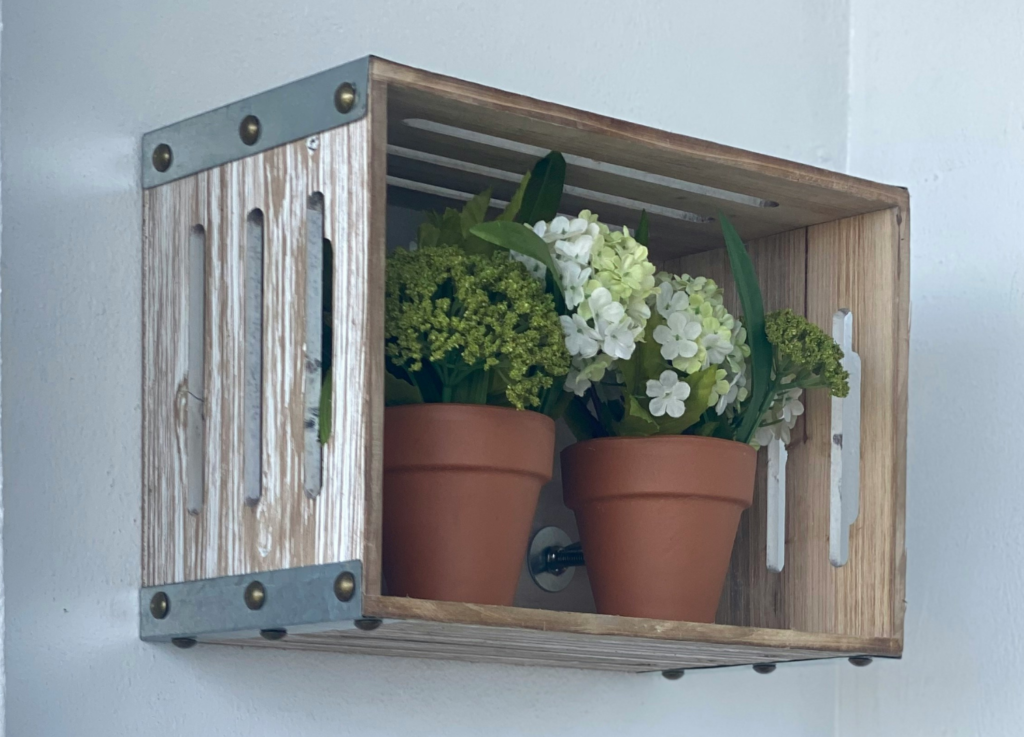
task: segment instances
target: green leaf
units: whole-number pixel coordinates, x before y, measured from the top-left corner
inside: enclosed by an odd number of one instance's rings
[[[468,234],[472,227],[482,222],[490,206],[492,190],[488,188],[471,199],[464,206],[460,216],[461,231],[464,236]]]
[[[578,442],[608,435],[601,424],[590,411],[584,398],[576,396],[569,392],[565,392],[571,399],[564,411],[563,418]]]
[[[572,392],[564,390],[564,386],[565,376],[553,378],[553,385],[541,394],[541,403],[539,411],[557,421],[564,413],[566,408],[574,395]]]
[[[496,219],[500,221],[515,221],[521,209],[524,195],[527,187],[531,179],[531,172],[527,172],[522,179],[508,205],[505,209]]]
[[[747,340],[751,350],[751,374],[750,403],[744,413],[736,438],[739,442],[748,443],[759,422],[761,409],[770,385],[773,356],[772,349],[765,332],[765,319],[763,301],[756,274],[747,250],[735,229],[724,214],[720,211],[719,215],[732,270],[743,312],[743,323],[747,333]]]
[[[332,411],[332,372],[329,371],[324,374],[321,390],[318,419],[318,424],[319,438],[321,445],[326,444],[330,438],[331,433]]]
[[[409,382],[395,376],[391,373],[385,370],[385,406],[392,406],[410,404],[423,403],[423,398],[419,389]]]
[[[625,398],[626,410],[622,420],[615,424],[615,433],[619,436],[638,436],[645,437],[658,434],[660,430],[658,423],[635,397],[627,394]]]
[[[683,379],[691,388],[690,394],[686,401],[686,410],[680,418],[672,418],[667,416],[656,418],[659,429],[658,434],[667,435],[678,435],[699,421],[708,408],[708,402],[715,383],[716,366],[712,366]]]
[[[639,224],[635,236],[635,240],[643,246],[647,246],[649,238],[649,222],[646,210],[642,210]]]
[[[479,224],[472,228],[471,234],[497,246],[514,251],[538,260],[546,266],[559,296],[563,295],[563,290],[549,250],[548,244],[528,227],[523,224],[505,221],[492,221]]]
[[[536,163],[532,171],[523,196],[521,206],[516,218],[517,222],[531,224],[543,220],[551,220],[558,214],[566,173],[566,162],[561,153],[553,151]]]
[[[440,235],[440,229],[438,225],[429,220],[424,222],[419,226],[417,240],[418,247],[432,247],[437,245]]]

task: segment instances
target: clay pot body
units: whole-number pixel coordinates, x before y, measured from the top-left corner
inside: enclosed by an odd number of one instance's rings
[[[599,613],[696,622],[713,622],[725,579],[741,512],[752,503],[757,454],[750,446],[737,442],[693,436],[659,436],[646,438],[602,438],[578,443],[562,450],[561,461],[565,504],[576,513],[589,577]]]
[[[392,407],[385,409],[383,475],[383,569],[389,595],[427,599],[511,606],[525,553],[540,489],[552,477],[555,429],[551,418],[535,412],[479,405],[443,404],[419,404]]]

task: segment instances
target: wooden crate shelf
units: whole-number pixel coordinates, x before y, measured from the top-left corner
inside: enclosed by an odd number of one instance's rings
[[[371,58],[349,64],[149,134],[143,139],[144,333],[142,631],[147,636],[148,596],[163,586],[354,561],[361,563],[358,593],[362,617],[378,627],[355,629],[350,618],[276,640],[203,630],[202,642],[630,671],[709,667],[860,655],[899,657],[903,643],[906,398],[909,327],[909,197],[905,190],[632,124]],[[418,208],[452,203],[492,186],[496,201],[506,200],[537,157],[553,148],[569,159],[564,212],[590,207],[609,223],[633,226],[642,205],[651,213],[651,258],[669,270],[709,275],[725,286],[727,303],[736,303],[716,216],[724,211],[748,243],[769,309],[790,308],[827,329],[836,308],[850,308],[855,316],[854,347],[863,361],[860,515],[850,531],[850,562],[838,569],[829,564],[829,400],[811,393],[790,449],[785,568],[778,574],[766,569],[764,461],[761,457],[754,506],[743,515],[716,624],[655,621],[595,615],[584,571],[568,591],[552,596],[522,584],[514,608],[390,598],[381,579],[381,452],[383,413],[383,270],[387,246],[408,242]],[[333,435],[323,447],[313,446],[306,409],[316,347],[307,301],[320,296],[313,255],[323,238],[333,245]],[[535,526],[558,524],[575,532],[556,479],[543,495]],[[255,145],[239,144],[239,124],[251,114],[261,127]],[[341,82],[353,83],[356,100],[349,111],[334,98]],[[252,284],[262,286],[262,308],[249,311]],[[173,151],[168,167],[157,167],[162,143]]]

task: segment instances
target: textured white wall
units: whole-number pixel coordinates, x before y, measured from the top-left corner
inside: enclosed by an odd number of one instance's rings
[[[4,201],[3,314],[5,477],[10,735],[162,735],[617,734],[697,734],[824,735],[833,730],[837,665],[793,665],[765,678],[747,669],[688,674],[684,680],[390,659],[200,648],[185,652],[138,643],[140,432],[140,239],[139,136],[146,130],[370,52],[481,82],[685,133],[834,168],[846,162],[847,7],[845,1],[717,2],[524,1],[518,3],[303,0],[128,2],[121,0],[7,0],[2,56]]]
[[[1024,458],[1020,446],[1024,399],[1020,378],[1024,345],[1024,6],[1017,0],[905,0],[854,0],[852,18],[850,173],[906,185],[911,189],[912,312],[907,519],[908,579],[905,658],[901,663],[879,663],[863,671],[839,670],[839,735],[981,735],[995,737],[1024,734],[1024,639],[1020,622],[1024,598]]]

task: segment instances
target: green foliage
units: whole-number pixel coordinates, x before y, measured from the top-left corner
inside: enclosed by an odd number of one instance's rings
[[[505,209],[496,219],[500,221],[515,221],[520,211],[526,190],[532,177],[532,172],[528,172],[522,179],[509,203]]]
[[[792,380],[786,385],[804,388],[826,387],[834,397],[846,397],[849,392],[849,374],[842,366],[843,352],[833,339],[817,326],[788,309],[771,313],[766,317],[766,335],[775,350],[777,376],[793,376]]]
[[[321,388],[321,392],[318,417],[318,424],[319,440],[322,445],[327,443],[330,437],[332,428],[332,371],[325,372]]]
[[[756,274],[746,248],[731,223],[723,213],[719,213],[733,275],[743,311],[743,324],[747,332],[747,342],[751,350],[750,363],[750,400],[742,416],[740,425],[736,433],[736,440],[746,443],[751,439],[766,407],[764,403],[769,391],[773,360],[773,353],[766,334],[763,301]]]
[[[639,224],[635,234],[635,238],[637,242],[644,246],[648,246],[649,236],[649,220],[646,210],[642,210]]]
[[[533,224],[542,220],[551,220],[558,214],[566,173],[566,162],[561,153],[553,151],[538,161],[529,175],[516,220],[521,223]]]
[[[555,266],[547,243],[529,228],[525,227],[521,224],[507,221],[493,221],[477,225],[470,231],[473,235],[493,245],[528,256],[544,264],[548,274],[552,275],[553,284],[560,297],[563,291],[561,283],[557,276],[558,272]]]
[[[493,373],[504,385],[503,396],[494,398],[518,408],[539,407],[542,393],[569,370],[569,359],[553,299],[522,265],[500,252],[486,258],[449,245],[423,246],[414,251],[399,250],[389,256],[386,276],[385,351],[388,362],[416,378],[421,391],[425,385],[418,377],[432,372],[441,386],[440,401],[490,402]],[[445,234],[443,215],[437,233]],[[522,225],[513,226],[526,232]]]
[[[392,406],[423,403],[424,399],[418,387],[408,381],[397,377],[389,371],[385,371],[385,405]]]

